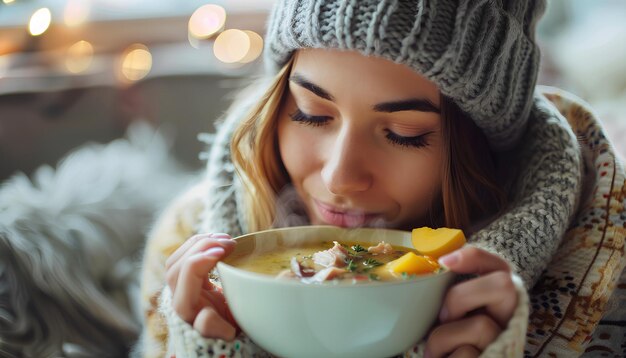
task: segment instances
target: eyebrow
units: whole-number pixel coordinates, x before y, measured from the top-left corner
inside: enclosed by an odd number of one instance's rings
[[[427,99],[412,98],[412,99],[403,100],[390,102],[380,103],[373,106],[374,111],[381,112],[389,113],[401,111],[413,111],[428,112],[441,113],[440,109]]]
[[[377,104],[372,107],[374,111],[388,113],[403,111],[415,111],[441,113],[440,109],[428,99],[414,98],[409,99],[382,103]],[[289,77],[289,81],[293,82],[307,90],[324,99],[335,102],[335,98],[327,91],[298,74],[295,74]]]
[[[302,87],[312,92],[316,95],[322,98],[328,100],[333,101],[335,100],[333,96],[325,90],[301,76],[301,75],[296,74],[289,77],[289,81],[293,82]]]

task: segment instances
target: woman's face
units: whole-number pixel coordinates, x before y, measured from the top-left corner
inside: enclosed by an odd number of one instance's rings
[[[347,227],[370,226],[408,229],[423,224],[429,213],[429,209],[441,190],[442,140],[439,93],[436,85],[404,66],[383,59],[366,57],[356,52],[345,52],[333,50],[308,49],[296,52],[285,99],[279,112],[278,139],[281,158],[293,184],[303,203],[312,224],[327,224]]]

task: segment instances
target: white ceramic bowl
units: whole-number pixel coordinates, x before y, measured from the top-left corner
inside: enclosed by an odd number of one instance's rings
[[[453,273],[447,270],[439,273],[401,281],[388,282],[307,284],[242,270],[229,265],[227,259],[217,265],[226,297],[232,312],[244,332],[260,346],[269,352],[282,357],[387,357],[402,353],[423,338],[437,317],[445,291],[453,279]],[[263,231],[238,237],[235,253],[245,254],[271,251],[280,245],[291,245],[297,242],[312,242],[330,240],[345,240],[376,243],[383,240],[393,245],[412,247],[410,232],[394,230],[368,229],[345,229],[328,226],[305,226]]]

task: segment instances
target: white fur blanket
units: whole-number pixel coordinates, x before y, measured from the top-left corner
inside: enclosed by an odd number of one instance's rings
[[[181,169],[169,154],[169,147],[164,137],[145,123],[130,126],[126,139],[120,139],[105,145],[93,144],[84,146],[67,155],[55,169],[45,165],[38,169],[31,180],[23,174],[17,174],[2,184],[0,191],[0,356],[54,357],[125,356],[140,331],[139,320],[133,297],[138,290],[138,266],[145,235],[159,209],[190,182],[192,174]]]

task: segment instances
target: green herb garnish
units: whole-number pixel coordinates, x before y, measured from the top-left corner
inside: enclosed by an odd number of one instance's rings
[[[358,244],[355,245],[351,247],[353,251],[358,252],[356,253],[360,252],[363,252],[368,251],[360,245]]]
[[[365,265],[374,267],[382,265],[382,263],[372,258],[367,258],[369,259],[364,260],[363,264]]]
[[[373,281],[377,281],[379,280],[379,276],[377,274],[371,273],[369,275],[369,279]]]
[[[348,271],[353,272],[356,270],[357,266],[357,265],[353,260],[349,260],[347,264],[347,268],[346,268]]]

